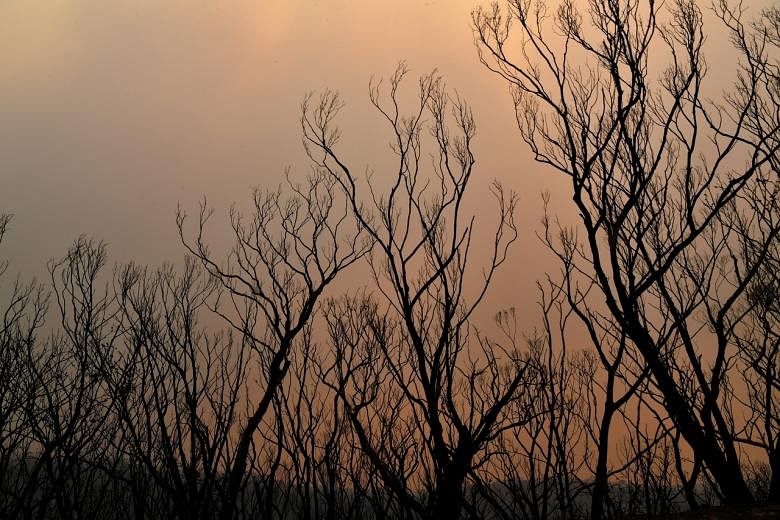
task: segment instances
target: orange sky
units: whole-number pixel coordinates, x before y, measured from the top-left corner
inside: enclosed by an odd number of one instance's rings
[[[508,304],[530,312],[535,299],[534,282],[550,265],[532,232],[540,227],[540,190],[550,189],[558,205],[568,208],[566,180],[533,164],[516,131],[507,87],[479,64],[470,29],[470,12],[480,0],[255,0],[1,0],[0,17],[0,210],[17,215],[0,255],[12,261],[11,272],[41,274],[48,259],[61,254],[81,232],[110,242],[113,259],[157,263],[181,258],[173,219],[177,203],[193,210],[202,195],[207,195],[223,221],[231,201],[246,202],[251,186],[277,184],[286,165],[305,175],[307,168],[300,143],[299,104],[305,92],[329,87],[340,91],[348,105],[343,113],[341,151],[356,166],[388,164],[387,133],[366,98],[370,75],[389,75],[398,61],[405,58],[415,74],[422,74],[436,67],[473,106],[478,123],[475,200],[482,200],[493,177],[521,193],[521,236],[510,265],[499,278],[488,313]]]

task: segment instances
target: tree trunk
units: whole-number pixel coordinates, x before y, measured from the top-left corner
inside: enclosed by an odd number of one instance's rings
[[[606,402],[604,411],[601,422],[599,435],[598,456],[593,489],[591,503],[591,520],[601,520],[604,515],[604,506],[608,492],[608,474],[607,459],[609,448],[609,430],[614,411],[613,406],[611,402]]]
[[[451,467],[438,479],[436,491],[436,496],[433,502],[430,519],[446,519],[459,520],[463,504],[463,486],[465,479],[465,471]]]
[[[719,487],[726,505],[756,503],[754,498],[744,479],[743,472],[736,457],[727,457],[715,438],[706,434],[696,418],[690,404],[680,392],[667,367],[659,357],[652,340],[641,326],[629,326],[629,335],[635,341],[648,365],[659,388],[664,395],[666,408],[682,436],[691,447],[698,459],[704,463]]]
[[[774,448],[770,453],[769,461],[771,476],[768,498],[768,503],[773,504],[780,504],[780,435],[775,444]]]

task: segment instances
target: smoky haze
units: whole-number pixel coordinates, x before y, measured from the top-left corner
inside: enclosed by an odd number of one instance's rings
[[[295,0],[196,2],[182,0],[125,2],[8,0],[0,3],[0,180],[0,209],[16,216],[3,248],[14,269],[29,277],[42,274],[49,259],[59,256],[81,233],[109,242],[113,259],[129,259],[153,264],[182,258],[174,223],[176,205],[192,210],[205,194],[223,222],[230,203],[245,203],[253,186],[277,186],[287,166],[298,179],[310,170],[300,142],[300,103],[305,93],[330,88],[340,92],[347,105],[339,120],[344,132],[339,148],[359,171],[370,166],[382,177],[382,165],[392,165],[387,128],[367,99],[369,78],[388,76],[400,60],[406,60],[415,76],[437,69],[472,106],[477,119],[476,176],[471,195],[475,210],[493,209],[487,187],[493,178],[521,194],[518,218],[522,228],[510,269],[504,269],[491,292],[488,314],[502,307],[517,306],[525,317],[534,311],[535,280],[542,276],[550,257],[535,237],[541,212],[540,192],[551,191],[553,210],[564,219],[571,214],[566,179],[536,165],[516,130],[507,87],[480,66],[470,25],[470,11],[479,5],[472,0],[375,2]],[[729,46],[724,37],[710,36],[707,44],[720,53]],[[728,76],[719,66],[712,73]]]
[[[525,23],[546,10],[544,0],[516,0],[493,10],[476,0],[254,0],[199,1],[1,0],[0,6],[0,273],[0,369],[0,481],[0,518],[56,503],[61,514],[76,515],[68,482],[87,482],[85,468],[121,489],[140,460],[139,482],[155,482],[157,517],[170,506],[182,518],[240,518],[246,504],[272,509],[277,469],[288,496],[313,490],[309,463],[329,472],[329,512],[373,500],[377,513],[388,496],[405,518],[457,518],[486,503],[509,519],[526,503],[533,518],[590,517],[598,520],[642,513],[663,518],[677,509],[780,501],[780,431],[777,369],[780,278],[778,188],[780,7],[762,0],[743,13],[724,0],[712,6],[693,0],[561,0],[538,25]],[[205,198],[215,211],[202,245],[198,208]],[[142,519],[147,498],[133,482],[125,496]],[[100,506],[123,511],[106,493],[89,493]],[[415,111],[419,117],[394,118],[381,110]],[[12,281],[48,277],[41,286]],[[502,16],[518,12],[511,30]]]
[[[231,201],[245,202],[252,186],[276,186],[288,165],[297,177],[309,171],[300,142],[300,101],[307,92],[331,88],[339,91],[347,104],[340,120],[343,130],[341,149],[359,170],[371,164],[381,177],[383,160],[389,158],[389,134],[367,98],[369,78],[389,75],[399,60],[406,60],[415,76],[437,68],[453,88],[472,104],[477,118],[475,203],[493,204],[486,194],[489,181],[495,177],[522,193],[523,248],[527,273],[543,254],[529,228],[539,220],[539,192],[563,180],[542,175],[532,163],[515,130],[506,87],[480,66],[469,25],[473,0],[376,2],[329,1],[211,2],[106,2],[84,1],[31,2],[11,0],[0,4],[0,157],[2,161],[0,207],[16,216],[3,249],[15,268],[31,276],[42,271],[48,259],[59,255],[81,233],[110,242],[112,257],[151,263],[181,258],[173,218],[177,203],[192,210],[204,194],[222,219]],[[518,294],[532,290],[534,275],[516,281],[516,273],[508,280],[506,305]]]

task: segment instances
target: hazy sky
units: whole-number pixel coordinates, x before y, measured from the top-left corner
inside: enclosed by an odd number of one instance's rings
[[[277,184],[286,165],[303,176],[307,168],[300,143],[299,106],[304,93],[329,87],[340,91],[347,104],[343,113],[341,151],[361,170],[368,164],[380,165],[389,158],[387,133],[367,100],[367,83],[372,74],[389,76],[398,60],[405,59],[416,76],[437,67],[451,86],[472,103],[477,119],[477,170],[473,189],[480,198],[493,177],[521,192],[521,245],[514,250],[512,266],[503,273],[496,305],[532,306],[534,281],[544,270],[544,251],[533,236],[540,218],[539,191],[547,188],[566,206],[565,180],[532,164],[515,128],[507,87],[480,65],[471,39],[470,12],[480,0],[261,0],[1,0],[0,5],[0,210],[16,214],[0,256],[12,260],[12,272],[42,273],[47,260],[63,253],[75,237],[84,233],[110,242],[113,260],[136,260],[153,264],[182,257],[173,222],[177,202],[192,210],[205,193],[223,221],[231,201],[245,202],[252,186]]]

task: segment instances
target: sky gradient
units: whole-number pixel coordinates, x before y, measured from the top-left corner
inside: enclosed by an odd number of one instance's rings
[[[336,0],[192,1],[3,0],[0,6],[0,210],[16,215],[0,256],[11,260],[11,271],[28,276],[45,274],[46,260],[61,255],[81,233],[109,242],[113,260],[157,264],[182,258],[173,217],[178,203],[192,211],[204,194],[216,209],[215,219],[225,223],[230,202],[246,203],[252,186],[276,186],[289,165],[295,175],[305,175],[309,167],[300,144],[300,102],[307,92],[330,88],[340,91],[346,103],[340,122],[344,132],[339,149],[359,170],[391,164],[387,130],[367,99],[370,76],[388,76],[399,60],[406,60],[415,77],[436,68],[454,89],[471,103],[477,120],[476,171],[472,188],[475,211],[493,210],[486,188],[494,177],[521,194],[519,243],[495,285],[489,312],[512,304],[530,313],[535,299],[534,283],[550,266],[546,252],[535,236],[541,215],[540,191],[551,190],[556,211],[569,210],[566,179],[534,164],[514,125],[510,96],[504,83],[480,66],[472,38],[469,14],[479,0],[401,0],[393,2]]]

